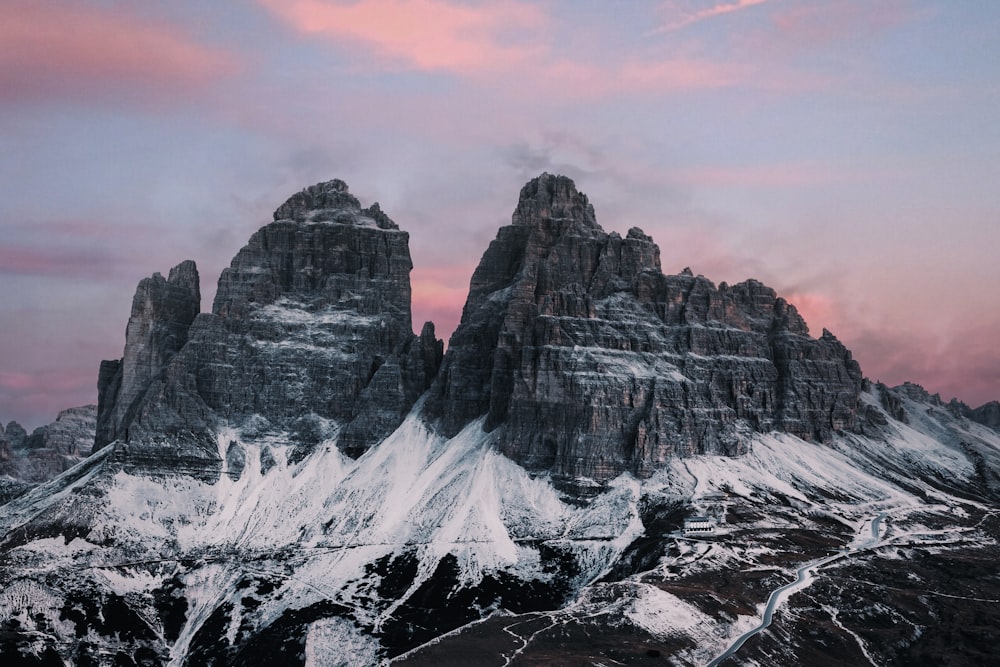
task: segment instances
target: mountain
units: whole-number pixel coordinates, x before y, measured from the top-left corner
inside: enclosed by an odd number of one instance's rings
[[[796,309],[756,280],[717,288],[703,276],[662,274],[657,245],[636,227],[624,238],[601,230],[592,207],[570,179],[546,174],[523,187],[511,225],[501,229],[474,272],[460,325],[451,340],[447,359],[430,397],[429,417],[440,422],[444,435],[453,436],[470,421],[486,414],[485,429],[496,432],[497,449],[522,465],[573,485],[602,485],[626,471],[646,478],[677,456],[746,453],[753,434],[777,429],[807,439],[829,441],[834,431],[857,430],[862,371],[846,349],[828,332],[813,340]]]
[[[61,411],[54,422],[36,429],[29,435],[17,421],[9,422],[6,429],[0,424],[0,503],[5,502],[25,492],[34,486],[52,478],[81,462],[84,457],[90,454],[93,446],[96,427],[96,406],[91,405],[72,408]]]
[[[828,331],[814,339],[794,307],[758,281],[716,286],[703,276],[663,274],[653,239],[635,227],[624,237],[603,231],[586,196],[564,177],[543,174],[523,187],[510,224],[500,229],[472,277],[462,319],[445,353],[428,322],[416,336],[411,323],[408,235],[375,204],[364,209],[341,180],[318,184],[290,197],[223,271],[211,313],[201,313],[197,267],[190,261],[138,284],[122,359],[101,363],[93,454],[73,468],[0,506],[0,657],[5,665],[346,665],[717,664],[990,664],[1000,615],[1000,575],[994,553],[1000,534],[1000,435],[983,412],[946,404],[914,384],[892,388],[866,381],[849,351]]]

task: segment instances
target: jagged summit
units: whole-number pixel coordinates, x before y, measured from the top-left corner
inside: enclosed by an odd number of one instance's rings
[[[857,427],[862,375],[850,352],[830,334],[813,340],[796,309],[759,281],[717,286],[688,270],[674,277],[662,274],[658,246],[641,230],[633,227],[625,237],[602,230],[587,199],[567,177],[543,174],[523,187],[510,224],[500,229],[474,273],[463,315],[427,404],[429,415],[450,436],[481,415],[501,452],[530,469],[549,472],[573,486],[607,481],[626,471],[648,476],[678,455],[745,453],[752,434],[778,429],[808,439],[828,441],[834,432]]]
[[[949,662],[959,636],[966,648],[953,663],[992,664],[1000,583],[995,564],[1000,494],[1000,434],[974,421],[998,422],[997,402],[974,411],[911,386],[893,389],[864,381],[848,350],[827,331],[814,340],[794,307],[758,281],[716,285],[692,271],[664,276],[655,242],[636,227],[623,236],[601,230],[586,199],[567,179],[546,174],[526,185],[514,214],[482,256],[446,360],[429,322],[416,337],[411,330],[408,234],[355,220],[378,217],[376,206],[362,211],[340,180],[308,188],[240,250],[221,278],[213,312],[197,314],[197,269],[188,261],[138,284],[122,360],[101,364],[101,428],[113,441],[76,466],[30,491],[2,474],[84,449],[80,434],[97,429],[93,407],[70,411],[29,437],[13,422],[0,432],[0,664],[163,665],[433,665],[478,662],[715,664],[737,648],[746,664],[916,664]],[[771,596],[776,629],[745,640]],[[693,514],[713,533],[679,536]]]
[[[252,424],[256,433],[294,431],[302,452],[336,432],[342,449],[357,456],[394,430],[430,382],[442,355],[431,325],[418,337],[411,331],[409,238],[376,205],[364,210],[343,181],[333,180],[304,189],[276,210],[275,220],[257,231],[221,274],[212,312],[198,315],[198,275],[192,261],[174,267],[167,281],[158,274],[139,283],[127,332],[124,358],[101,364],[97,447],[118,440],[127,464],[146,471],[179,468],[206,479],[217,477],[223,464],[214,435],[220,428]]]
[[[292,196],[273,213],[273,221],[291,220],[297,222],[328,222],[342,224],[365,226],[373,226],[387,230],[398,230],[399,226],[383,212],[377,202],[367,209],[362,209],[359,200],[350,193],[347,184],[338,178],[305,188]]]
[[[164,371],[167,365],[187,342],[189,330],[200,310],[200,296],[199,275],[194,261],[186,260],[171,269],[166,280],[159,272],[140,281],[133,299],[131,314],[126,330],[126,342],[122,360],[102,361],[98,381],[99,403],[94,449],[98,449],[119,438],[125,437],[128,424],[135,418],[139,405],[151,383]]]
[[[556,229],[561,229],[569,223],[581,230],[603,232],[597,223],[594,209],[585,194],[578,191],[573,180],[564,176],[550,174],[546,172],[526,183],[521,189],[518,203],[512,216],[512,224],[545,227],[555,224]]]

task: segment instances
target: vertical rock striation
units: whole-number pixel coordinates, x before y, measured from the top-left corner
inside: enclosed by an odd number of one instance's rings
[[[349,454],[358,455],[396,428],[437,371],[443,345],[434,338],[432,325],[415,337],[411,324],[408,237],[376,204],[364,209],[342,181],[334,180],[304,189],[275,210],[273,221],[256,232],[221,274],[212,312],[197,315],[197,309],[182,308],[170,288],[175,280],[150,279],[139,284],[122,361],[102,363],[99,379],[101,403],[98,445],[121,439],[125,463],[145,469],[177,465],[210,478],[221,470],[222,458],[213,434],[221,424],[238,427],[249,424],[256,430],[308,432],[310,442],[339,433],[339,445]],[[197,274],[184,284],[190,295],[197,295]]]
[[[401,381],[402,357],[414,338],[411,321],[409,272],[412,268],[407,235],[376,206],[364,210],[340,180],[316,185],[292,197],[275,212],[275,221],[257,232],[222,274],[211,317],[205,317],[191,343],[197,362],[198,392],[212,409],[225,418],[240,418],[255,414],[280,423],[311,413],[346,424],[358,414],[360,394],[373,382],[387,386]]]
[[[992,401],[974,409],[968,409],[967,414],[968,418],[972,420],[996,430],[1000,431],[1000,402],[996,401]]]
[[[53,423],[36,428],[29,436],[17,422],[10,422],[5,430],[0,425],[0,477],[7,476],[18,484],[0,484],[0,504],[37,484],[47,481],[74,466],[90,454],[95,435],[97,407],[92,405],[71,408],[61,411]]]
[[[158,273],[140,281],[133,299],[131,314],[126,330],[126,342],[122,359],[102,362],[99,373],[98,386],[99,395],[98,422],[94,445],[95,450],[119,438],[125,438],[127,426],[131,423],[145,393],[153,381],[163,373],[171,359],[179,352],[187,341],[188,331],[200,309],[200,295],[199,278],[195,262],[188,260],[172,268],[167,279]]]
[[[717,286],[689,271],[670,277],[661,272],[658,247],[640,229],[632,228],[625,237],[602,230],[587,199],[568,178],[544,174],[524,185],[510,226],[501,228],[475,271],[461,319],[427,403],[427,413],[446,435],[452,435],[481,414],[503,453],[531,469],[546,471],[575,485],[605,481],[625,471],[647,476],[672,457],[704,453],[733,455],[745,452],[748,433],[779,429],[808,439],[827,440],[834,431],[854,428],[862,377],[849,352],[828,332],[814,340],[795,308],[757,281]]]

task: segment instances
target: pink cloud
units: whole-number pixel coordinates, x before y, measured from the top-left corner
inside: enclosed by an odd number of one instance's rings
[[[60,411],[69,407],[95,403],[97,397],[96,385],[97,369],[78,368],[61,371],[44,371],[36,373],[10,372],[0,372],[0,421],[6,422],[12,420],[18,421],[30,431],[35,427],[52,422]]]
[[[679,182],[702,187],[723,187],[746,186],[762,187],[775,186],[798,186],[862,178],[865,176],[854,171],[844,170],[827,165],[815,163],[784,163],[728,167],[724,166],[712,167],[697,167],[674,172],[672,176]]]
[[[566,50],[556,45],[551,27],[555,19],[538,6],[517,2],[492,2],[469,5],[447,0],[362,0],[353,4],[318,0],[258,0],[269,10],[300,33],[326,38],[341,49],[357,45],[372,51],[385,64],[421,71],[440,71],[484,79],[508,95],[553,98],[590,98],[619,93],[713,88],[738,84],[752,74],[743,63],[719,63],[687,57],[638,58],[627,54],[597,61],[564,55]]]
[[[682,14],[678,18],[668,21],[658,32],[671,32],[705,20],[739,11],[768,2],[770,0],[735,0],[734,2],[717,4],[703,9],[691,12],[680,11],[675,7],[676,3],[669,3],[667,9],[673,14]]]
[[[228,54],[194,43],[176,26],[157,25],[127,13],[46,0],[14,1],[0,4],[0,85],[8,102],[67,96],[100,97],[123,89],[140,90],[161,100],[178,91],[202,86],[235,69],[235,63]]]
[[[777,29],[779,42],[795,44],[809,48],[814,48],[849,38],[866,37],[883,32],[900,24],[913,13],[907,0],[884,0],[875,4],[864,0],[839,0],[817,4],[796,4],[782,9],[772,16],[773,25]]]
[[[882,331],[868,329],[842,338],[861,365],[866,376],[893,386],[908,381],[920,384],[931,393],[940,393],[943,400],[947,401],[955,397],[974,407],[992,400],[1000,400],[1000,363],[995,354],[995,330],[988,327],[976,327],[970,323],[969,328],[955,332],[947,340],[924,334],[908,333],[902,330]]]
[[[666,58],[661,60],[644,61],[637,59],[630,59],[620,63],[600,64],[563,60],[534,68],[535,74],[534,82],[525,82],[528,88],[535,84],[534,93],[540,87],[548,94],[558,94],[565,97],[599,98],[615,94],[653,92],[667,92],[683,90],[721,88],[736,85],[750,80],[754,73],[752,68],[742,63],[723,63],[687,58]]]
[[[536,48],[516,41],[516,36],[526,30],[537,29],[547,21],[546,15],[536,6],[519,2],[492,2],[468,5],[439,0],[363,0],[348,4],[319,0],[259,0],[263,5],[300,32],[366,45],[383,58],[417,70],[465,72],[511,66],[524,62],[537,53]]]
[[[4,245],[0,245],[0,274],[69,277],[101,277],[115,274],[120,268],[121,261],[113,258],[109,253],[98,250],[90,251],[82,250],[42,249]]]
[[[96,377],[93,373],[83,374],[76,372],[51,371],[39,373],[7,372],[0,371],[0,391],[23,393],[29,393],[70,390],[79,388],[81,384],[96,383]]]
[[[839,336],[844,334],[842,326],[844,320],[838,304],[829,296],[823,293],[800,291],[780,292],[779,295],[793,305],[809,326],[810,332],[813,336],[819,336],[824,328]]]
[[[778,292],[796,307],[807,323],[813,336],[818,336],[823,328],[829,329],[851,350],[866,377],[893,386],[909,381],[919,384],[932,393],[940,393],[945,402],[955,397],[975,407],[991,400],[1000,400],[1000,363],[995,354],[995,334],[998,324],[988,317],[984,320],[957,321],[936,331],[921,327],[900,315],[881,318],[853,299],[836,298],[827,292],[792,289]]]
[[[463,264],[436,268],[414,269],[411,275],[413,321],[417,330],[426,321],[434,321],[437,337],[443,338],[446,342],[458,324],[468,292],[470,279],[475,267],[471,264]]]

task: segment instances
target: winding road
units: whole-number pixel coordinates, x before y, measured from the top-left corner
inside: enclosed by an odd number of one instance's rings
[[[862,550],[870,548],[877,545],[880,539],[880,526],[887,514],[883,511],[871,519],[871,535],[869,539],[850,547],[843,551],[803,565],[797,569],[795,581],[784,585],[774,590],[768,600],[760,624],[740,636],[720,655],[708,663],[707,667],[716,667],[734,655],[744,644],[751,637],[759,633],[770,626],[777,607],[794,593],[810,584],[818,568]]]

